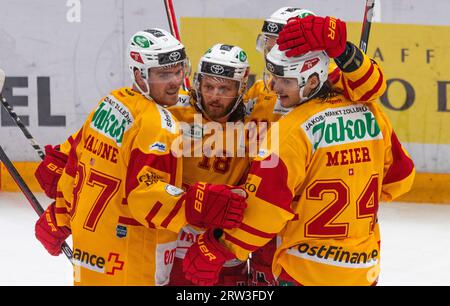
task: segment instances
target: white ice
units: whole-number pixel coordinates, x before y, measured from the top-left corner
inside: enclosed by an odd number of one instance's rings
[[[409,203],[394,203],[380,205],[379,219],[381,231],[381,274],[378,285],[450,285],[450,205],[415,204]],[[37,216],[23,195],[19,193],[2,193],[0,195],[0,285],[72,285],[72,271],[71,265],[65,256],[51,257],[34,237],[34,226]],[[43,206],[48,205],[50,201],[42,194],[37,195]]]

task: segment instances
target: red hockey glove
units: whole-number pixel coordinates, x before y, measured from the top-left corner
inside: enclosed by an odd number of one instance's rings
[[[55,199],[57,191],[57,184],[67,161],[67,156],[63,153],[59,151],[59,146],[52,147],[51,145],[45,145],[45,151],[46,155],[44,160],[40,163],[37,169],[36,168],[35,176],[41,187],[49,198]]]
[[[192,225],[202,227],[214,227],[228,229],[239,227],[243,218],[243,213],[247,205],[245,201],[246,192],[241,188],[224,185],[216,185],[200,182],[198,182],[189,188],[183,198],[185,201],[185,211],[187,222]]]
[[[285,55],[289,57],[295,56],[299,56],[310,51],[323,50],[332,58],[338,57],[345,49],[347,37],[346,30],[346,23],[333,17],[308,16],[304,18],[291,18],[283,29],[279,34],[277,41],[280,51],[288,50]]]
[[[71,233],[69,229],[65,227],[60,227],[56,225],[55,210],[55,203],[52,203],[40,217],[35,225],[35,235],[37,239],[38,239],[51,255],[56,256],[61,254],[61,245],[67,238]]]
[[[199,235],[196,243],[189,248],[183,261],[183,271],[185,274],[185,278],[197,285],[204,286],[210,286],[216,284],[218,281],[220,272],[224,263],[236,257],[228,250],[218,240],[222,233],[221,229],[212,229],[212,228]]]

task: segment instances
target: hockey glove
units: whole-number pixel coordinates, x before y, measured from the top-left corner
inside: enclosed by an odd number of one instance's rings
[[[44,160],[40,163],[37,169],[36,168],[35,176],[41,187],[49,198],[55,199],[57,191],[57,184],[62,174],[63,169],[67,161],[67,156],[63,153],[59,151],[59,146],[52,147],[51,145],[45,145],[45,151],[46,155]]]
[[[299,56],[310,51],[323,50],[327,53],[329,57],[334,58],[342,54],[345,49],[347,37],[346,28],[346,23],[333,17],[308,16],[304,18],[291,18],[283,29],[279,34],[277,41],[280,51],[286,51],[286,56],[290,57],[295,56]]]
[[[185,213],[188,224],[204,228],[213,227],[228,229],[234,228],[240,226],[243,218],[243,213],[247,205],[245,201],[246,192],[243,189],[226,185],[216,185],[200,182],[198,182],[190,187],[182,198],[185,200]]]
[[[212,229],[212,228],[199,235],[196,243],[189,248],[183,261],[183,271],[185,274],[186,279],[197,285],[204,286],[210,286],[216,284],[219,279],[219,274],[224,263],[229,260],[235,258],[235,255],[228,250],[218,241],[223,231],[219,229]]]
[[[61,246],[63,243],[72,232],[66,227],[61,227],[57,226],[55,214],[55,203],[51,203],[35,224],[35,236],[42,244],[51,255],[56,256],[61,255]]]

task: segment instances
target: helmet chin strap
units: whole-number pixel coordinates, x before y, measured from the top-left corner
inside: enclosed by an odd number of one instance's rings
[[[313,93],[308,96],[304,96],[304,90],[306,86],[306,83],[305,85],[300,87],[299,90],[300,101],[299,101],[298,105],[302,104],[314,98],[314,97],[318,92],[320,90],[321,86],[317,86]]]
[[[140,71],[142,79],[146,81],[146,85],[147,89],[146,91],[143,91],[140,85],[138,84],[134,75],[134,73],[132,73],[133,81],[133,83],[140,93],[149,100],[154,100],[150,95],[150,88],[147,81],[148,79],[148,71],[143,72],[141,71]]]

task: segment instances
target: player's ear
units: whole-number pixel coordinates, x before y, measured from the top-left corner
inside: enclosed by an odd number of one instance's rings
[[[134,74],[135,80],[139,87],[143,90],[145,90],[147,87],[147,85],[142,75],[141,71],[137,68],[135,68],[133,72]]]

